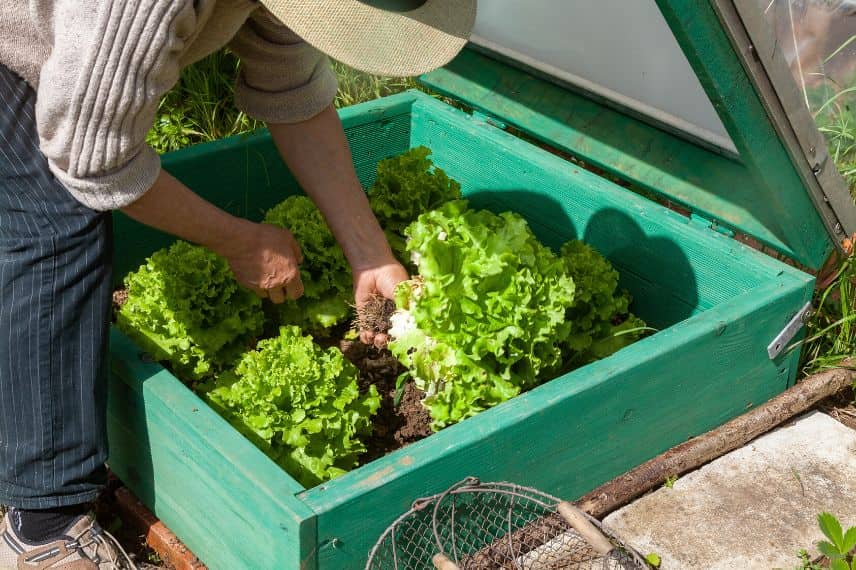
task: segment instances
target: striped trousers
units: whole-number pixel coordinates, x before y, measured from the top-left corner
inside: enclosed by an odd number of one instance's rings
[[[95,212],[77,202],[52,175],[38,145],[34,108],[36,93],[22,79],[0,63],[0,505],[36,509],[87,503],[96,497],[106,481],[106,391],[111,282],[112,230],[110,213]]]

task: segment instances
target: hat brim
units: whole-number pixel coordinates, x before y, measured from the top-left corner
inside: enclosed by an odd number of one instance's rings
[[[380,9],[357,0],[320,1],[316,0],[261,0],[268,10],[304,40],[329,56],[357,69],[377,75],[412,76],[427,72],[445,65],[466,45],[475,20],[477,0],[428,0],[418,8],[405,12],[396,12]]]

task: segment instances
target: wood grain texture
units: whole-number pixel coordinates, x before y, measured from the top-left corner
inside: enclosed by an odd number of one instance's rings
[[[371,545],[394,517],[408,509],[413,498],[434,493],[469,475],[520,482],[571,499],[680,442],[713,427],[784,390],[795,376],[798,354],[770,362],[765,345],[811,296],[812,278],[697,224],[484,122],[420,93],[408,93],[343,112],[361,179],[368,183],[377,160],[423,143],[433,148],[438,165],[460,180],[468,197],[478,206],[521,211],[541,238],[554,247],[575,236],[592,242],[625,273],[622,282],[636,297],[634,310],[663,330],[604,360],[581,369],[323,485],[305,491],[159,365],[141,361],[138,348],[114,330],[109,422],[112,469],[210,568],[361,568]],[[164,159],[164,164],[205,196],[245,212],[257,212],[282,198],[292,183],[265,134],[192,148]],[[116,271],[132,269],[167,239],[128,223],[117,226]]]
[[[725,32],[709,0],[656,0],[658,5],[740,154],[741,160],[750,174],[754,200],[746,205],[751,212],[764,211],[770,219],[779,221],[775,232],[794,252],[793,258],[813,269],[820,269],[834,246],[787,151],[770,120],[764,105]]]
[[[114,328],[111,338],[112,372],[108,409],[108,427],[111,453],[109,465],[125,484],[210,568],[298,568],[302,560],[311,558],[315,542],[313,513],[293,496],[303,488],[158,364],[141,360],[139,348]]]
[[[763,243],[812,267],[820,267],[831,246],[825,230],[792,166],[776,153],[776,145],[784,153],[782,145],[768,133],[761,136],[766,117],[741,99],[746,82],[726,75],[736,71],[724,61],[716,71],[720,81],[732,81],[729,85],[706,83],[706,89],[728,89],[727,93],[713,100],[718,112],[731,118],[724,124],[737,133],[742,160],[732,159],[646,123],[537,76],[472,50],[465,50],[447,66],[424,77],[423,81],[432,88],[510,124],[550,146],[564,151],[637,186],[687,207],[722,226],[754,236]],[[696,12],[686,7],[683,18],[690,20],[696,19]],[[723,60],[730,54],[722,48],[716,55]],[[753,138],[740,137],[747,132],[756,133]],[[708,69],[713,65],[702,59]]]

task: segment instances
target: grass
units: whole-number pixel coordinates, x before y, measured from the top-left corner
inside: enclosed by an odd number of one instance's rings
[[[234,80],[237,73],[238,58],[229,51],[219,51],[195,64],[184,69],[178,83],[160,102],[155,122],[147,137],[147,142],[159,153],[173,151],[190,145],[207,142],[255,130],[265,126],[237,109],[233,104]],[[337,62],[333,65],[339,80],[339,89],[334,104],[339,108],[393,94],[419,86],[413,78],[390,78],[367,75]]]
[[[178,84],[162,99],[153,129],[149,132],[147,140],[154,149],[161,153],[254,130],[263,126],[233,106],[233,86],[238,64],[238,58],[227,51],[220,51],[185,69]],[[815,301],[816,312],[807,325],[807,337],[801,344],[803,348],[802,371],[808,374],[839,365],[847,357],[856,353],[856,257],[833,259],[817,280],[824,286],[817,291]],[[836,85],[826,82],[806,96],[812,103],[819,128],[827,139],[831,155],[849,184],[856,199],[856,74],[848,84]],[[338,108],[420,87],[414,79],[391,78],[368,75],[338,63],[333,63],[339,79],[339,91],[334,101]]]
[[[833,257],[818,277],[818,288],[814,298],[815,314],[807,325],[807,337],[803,342],[802,373],[809,374],[840,365],[846,358],[856,356],[856,252],[847,257],[840,255]],[[856,70],[852,70],[848,81],[837,83],[825,78],[819,85],[805,94],[819,129],[826,138],[831,156],[850,187],[851,193],[856,201]],[[855,34],[829,57],[835,56],[846,46],[856,41]]]

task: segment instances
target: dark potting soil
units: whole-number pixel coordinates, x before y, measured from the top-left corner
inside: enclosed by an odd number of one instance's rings
[[[409,380],[403,385],[400,399],[397,405],[395,400],[398,392],[396,385],[399,375],[405,371],[396,358],[386,350],[380,350],[357,341],[340,341],[339,347],[347,358],[356,365],[360,372],[360,388],[366,390],[371,383],[375,385],[381,398],[381,406],[373,420],[373,434],[364,440],[368,450],[360,459],[360,464],[365,464],[432,434],[430,425],[431,419],[427,409],[421,403],[423,393]]]

